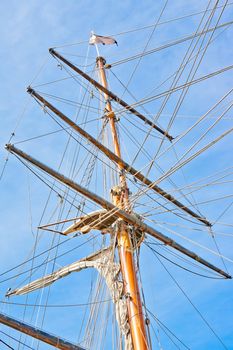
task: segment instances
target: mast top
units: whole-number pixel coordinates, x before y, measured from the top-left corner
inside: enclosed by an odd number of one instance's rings
[[[97,65],[99,61],[104,65],[106,64],[106,59],[105,58],[101,56],[97,56],[96,59],[96,61]]]

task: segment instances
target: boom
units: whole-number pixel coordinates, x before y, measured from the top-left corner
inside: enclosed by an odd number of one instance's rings
[[[93,85],[101,91],[108,95],[109,97],[122,106],[128,111],[129,111],[149,125],[160,133],[164,135],[166,137],[171,141],[173,140],[173,137],[152,122],[139,112],[124,101],[112,92],[92,78],[69,61],[57,52],[52,48],[50,48],[49,51],[53,56],[59,59],[83,77]]]
[[[37,160],[27,154],[26,153],[10,144],[6,145],[6,149],[10,152],[17,155],[22,158],[28,161],[32,164],[49,174],[59,181],[81,194],[93,201],[102,207],[112,212],[112,214],[117,216],[125,221],[129,224],[152,236],[167,245],[182,253],[192,259],[196,261],[221,275],[228,279],[232,278],[229,274],[208,262],[193,252],[187,249],[170,238],[156,230],[150,226],[141,221],[137,216],[130,214],[121,209],[99,196],[71,180],[63,175]]]
[[[50,334],[37,328],[27,324],[21,321],[17,320],[2,313],[0,313],[0,323],[19,331],[32,337],[42,341],[55,347],[56,348],[63,350],[84,350],[84,349],[61,338]]]
[[[152,190],[153,190],[160,195],[181,209],[185,212],[206,225],[207,226],[211,226],[211,224],[206,218],[202,217],[194,212],[171,195],[159,187],[156,183],[150,180],[137,170],[132,167],[125,161],[110,150],[79,126],[66,116],[60,111],[46,100],[30,87],[29,86],[28,92],[38,100],[43,103],[43,105],[47,107],[61,119],[67,124],[73,128],[73,129],[84,137],[90,142],[94,145],[100,150],[109,158],[116,163],[123,169],[132,175],[141,182],[146,185]]]

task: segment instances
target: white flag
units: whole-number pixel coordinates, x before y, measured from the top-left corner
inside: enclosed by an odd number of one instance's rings
[[[91,45],[98,44],[109,45],[114,44],[118,45],[116,40],[114,38],[106,36],[97,35],[93,33],[92,34],[90,38],[89,43]]]

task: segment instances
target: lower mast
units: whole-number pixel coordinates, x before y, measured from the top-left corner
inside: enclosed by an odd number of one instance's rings
[[[134,350],[145,350],[149,349],[144,318],[142,310],[142,305],[134,259],[134,253],[132,241],[129,231],[129,226],[122,220],[117,223],[116,229],[117,231],[117,240],[119,259],[120,263],[124,289],[124,293],[127,299],[127,303],[128,319],[133,347]],[[126,211],[130,212],[129,191],[124,170],[118,164],[119,172],[120,170],[119,186],[114,187],[111,191],[113,204]],[[115,154],[121,158],[121,153],[119,140],[116,127],[116,118],[112,108],[111,103],[107,94],[103,94],[106,102],[106,115],[109,119]],[[108,88],[105,69],[106,60],[102,57],[98,56],[96,60],[101,83],[106,88]]]

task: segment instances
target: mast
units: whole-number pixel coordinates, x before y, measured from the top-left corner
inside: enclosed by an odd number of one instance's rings
[[[108,202],[104,199],[82,187],[55,171],[45,166],[31,157],[11,145],[7,145],[8,151],[16,154],[30,162],[68,186],[78,192],[97,203],[107,210],[111,211],[117,218],[112,226],[116,235],[117,241],[117,246],[124,288],[124,292],[123,297],[127,304],[127,313],[130,330],[127,334],[132,338],[132,349],[137,350],[144,350],[149,349],[149,342],[147,335],[143,313],[142,304],[137,277],[136,265],[135,265],[132,227],[150,235],[182,253],[224,276],[226,278],[231,278],[230,275],[212,265],[195,254],[164,235],[143,223],[135,214],[131,213],[131,208],[129,196],[129,190],[127,185],[126,172],[131,174],[159,194],[192,216],[208,226],[212,226],[210,222],[195,213],[164,191],[138,171],[134,169],[122,159],[120,141],[118,136],[116,115],[112,109],[110,98],[119,103],[148,124],[152,126],[144,117],[120,99],[108,89],[105,67],[106,62],[104,58],[99,56],[96,60],[100,79],[100,83],[95,82],[91,77],[87,79],[87,75],[81,74],[84,77],[102,92],[105,100],[105,117],[108,118],[112,136],[114,153],[96,140],[48,102],[31,88],[29,87],[28,92],[39,101],[43,103],[44,107],[48,107],[65,122],[105,154],[116,163],[119,171],[119,184],[111,189],[112,203]],[[36,338],[46,342],[40,335],[40,330],[34,328]],[[153,126],[171,141],[172,137],[165,132]],[[26,332],[27,328],[22,322],[21,325],[23,328],[17,328],[21,331],[27,334],[33,335]],[[7,316],[0,315],[0,323],[4,323]],[[15,329],[13,323],[8,319],[6,324]],[[56,347],[63,349],[69,349],[69,347],[59,347],[57,342]],[[55,342],[60,341],[60,338],[53,337]],[[53,49],[52,55],[58,56]],[[74,349],[81,349],[74,344]],[[70,343],[71,349],[73,349],[73,344]],[[118,290],[113,284],[112,288]],[[47,338],[49,339],[50,335],[46,334]],[[63,59],[64,63],[68,62]]]
[[[133,247],[127,223],[122,220],[115,225],[117,237],[117,241],[119,257],[123,281],[124,293],[127,299],[128,318],[130,327],[130,331],[134,350],[146,350],[149,348],[148,344],[144,318],[142,308],[141,296],[140,295],[134,259]],[[129,192],[125,175],[124,170],[119,164],[118,166],[120,173],[120,185],[112,189],[112,200],[114,204],[120,208],[130,212],[129,196]],[[121,159],[121,155],[120,144],[116,127],[116,119],[108,95],[104,92],[104,96],[106,103],[106,112],[109,119],[115,154]],[[106,89],[108,89],[106,74],[104,66],[106,62],[104,58],[99,56],[96,60],[97,66],[99,70],[100,79],[102,86]]]

